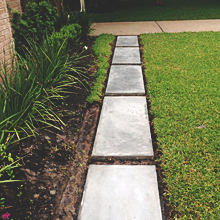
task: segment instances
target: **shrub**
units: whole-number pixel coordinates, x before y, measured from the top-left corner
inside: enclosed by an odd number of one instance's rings
[[[75,13],[68,10],[66,11],[63,10],[59,15],[59,16],[55,25],[55,27],[56,31],[60,31],[60,29],[64,26],[76,23]]]
[[[52,6],[49,2],[45,1],[43,1],[39,3],[40,4],[30,2],[27,4],[26,9],[23,13],[21,17],[17,11],[13,15],[12,22],[13,36],[15,40],[15,46],[18,53],[22,53],[22,45],[24,45],[28,46],[26,41],[25,38],[29,38],[34,39],[38,44],[42,39],[42,35],[43,37],[46,33],[51,34],[54,29],[55,24],[57,20],[58,16],[57,11],[56,13],[56,8]]]
[[[68,43],[68,44],[72,46],[77,39],[78,38],[80,37],[82,30],[81,32],[81,28],[80,25],[76,24],[69,24],[71,25],[67,25],[61,28],[62,29],[58,32],[56,32],[51,35],[51,39],[53,40],[57,40],[61,43],[66,39]]]
[[[94,19],[93,15],[85,12],[81,12],[75,11],[76,12],[67,11],[63,11],[59,17],[55,26],[57,31],[59,31],[62,27],[63,26],[76,23],[80,25],[81,26],[82,34],[85,37],[91,33],[93,29],[92,26]]]

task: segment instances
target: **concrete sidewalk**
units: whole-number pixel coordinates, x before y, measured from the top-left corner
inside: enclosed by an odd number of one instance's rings
[[[97,36],[103,33],[105,33],[112,34],[117,36],[124,35],[139,35],[145,33],[160,33],[164,32],[168,33],[187,32],[213,31],[220,31],[220,19],[214,19],[212,20],[192,20],[170,21],[154,21],[132,22],[121,22],[99,23],[95,23],[93,27],[95,29],[91,35],[93,36]]]

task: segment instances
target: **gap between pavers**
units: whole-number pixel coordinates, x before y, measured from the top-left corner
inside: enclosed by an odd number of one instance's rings
[[[104,98],[103,105],[99,122],[94,144],[92,154],[92,160],[106,160],[111,157],[122,159],[153,159],[154,155],[153,149],[150,129],[148,117],[148,113],[146,99],[145,97],[131,96],[124,96],[114,97],[110,96]]]
[[[112,65],[110,69],[109,77],[105,94],[108,96],[109,95],[117,96],[122,95],[134,95],[132,96],[139,95],[145,95],[145,91],[143,77],[142,70],[140,65]]]
[[[90,165],[88,172],[83,196],[79,213],[78,220],[150,220],[162,220],[156,172],[156,167],[153,165]]]

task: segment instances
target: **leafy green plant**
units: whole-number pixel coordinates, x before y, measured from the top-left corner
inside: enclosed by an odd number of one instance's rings
[[[21,191],[23,187],[23,185],[20,185],[20,186],[16,188],[20,191],[17,195],[19,198],[22,194],[22,191]]]
[[[76,23],[80,25],[82,31],[82,35],[85,37],[89,35],[93,30],[92,25],[94,22],[94,15],[89,13],[85,12],[74,11],[74,12],[67,10],[68,11],[63,11],[59,17],[58,18],[55,26],[57,31],[59,31],[62,27],[67,25]]]
[[[0,109],[2,109],[0,116],[0,130],[4,136],[0,139],[4,144],[9,135],[16,135],[19,141],[23,136],[25,137],[36,134],[35,127],[38,123],[43,124],[46,126],[52,126],[58,129],[60,128],[54,124],[64,124],[53,111],[54,106],[53,99],[62,99],[67,92],[70,85],[78,83],[77,78],[78,74],[80,74],[80,69],[77,67],[80,56],[75,54],[67,57],[67,44],[65,40],[61,45],[59,41],[52,39],[50,39],[47,35],[41,46],[32,41],[29,41],[29,48],[31,48],[31,53],[28,49],[23,58],[17,54],[17,58],[12,59],[11,70],[7,69],[6,64],[2,67],[3,75],[0,75],[2,82],[0,85]]]
[[[115,38],[113,35],[103,34],[97,38],[93,47],[95,54],[98,58],[98,64],[99,68],[97,72],[95,73],[96,79],[93,86],[91,90],[91,94],[87,97],[87,101],[90,103],[92,103],[96,101],[100,101],[102,96],[103,96],[103,91],[105,80],[106,82],[108,67],[109,69],[109,64],[108,62],[110,58],[111,54],[111,45],[113,42]]]
[[[5,206],[5,198],[0,198],[0,208],[4,208]]]
[[[60,31],[60,29],[64,26],[76,23],[75,12],[74,12],[67,10],[62,10],[62,11],[59,15],[56,22],[55,27],[56,31]]]
[[[59,32],[56,32],[51,35],[51,39],[53,40],[57,40],[62,43],[65,40],[67,40],[69,46],[73,47],[75,42],[80,36],[82,31],[80,25],[76,24],[69,24],[71,25],[67,25],[61,28]]]
[[[19,166],[18,161],[21,159],[19,159],[15,161],[14,162],[7,165],[3,162],[0,167],[0,179],[3,176],[4,172],[7,172],[9,174],[8,177],[9,175],[9,179],[3,180],[0,181],[0,185],[1,183],[14,182],[19,182],[23,180],[13,180],[14,177],[13,172],[8,172],[6,171],[13,171],[13,169]]]
[[[28,46],[27,42],[25,38],[29,38],[34,39],[37,43],[41,42],[42,38],[46,33],[51,34],[54,29],[54,27],[58,17],[56,10],[49,2],[45,1],[42,1],[38,3],[38,4],[34,2],[29,2],[26,6],[26,10],[22,13],[21,17],[18,12],[13,12],[13,17],[11,21],[12,22],[13,36],[15,40],[15,45],[16,49],[19,54],[23,54],[23,50],[22,46],[25,45],[26,47]]]

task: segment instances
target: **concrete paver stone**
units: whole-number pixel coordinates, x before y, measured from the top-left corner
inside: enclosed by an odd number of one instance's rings
[[[106,91],[106,95],[144,95],[145,93],[143,78],[141,66],[139,65],[112,65],[110,71],[107,87]]]
[[[112,64],[141,64],[140,56],[140,52],[138,47],[116,47],[114,52]]]
[[[109,157],[121,158],[126,159],[140,159],[153,158],[154,154],[153,151],[152,142],[148,118],[148,115],[146,99],[145,97],[131,96],[125,96],[113,97],[109,96],[104,98],[104,100],[96,136],[92,153],[92,158],[95,160],[105,160]]]
[[[118,36],[117,38],[116,47],[124,47],[128,46],[133,47],[139,47],[138,38],[137,36]]]
[[[158,189],[156,171],[155,165],[90,165],[89,168],[86,183],[79,213],[78,220],[150,220],[162,220]]]

